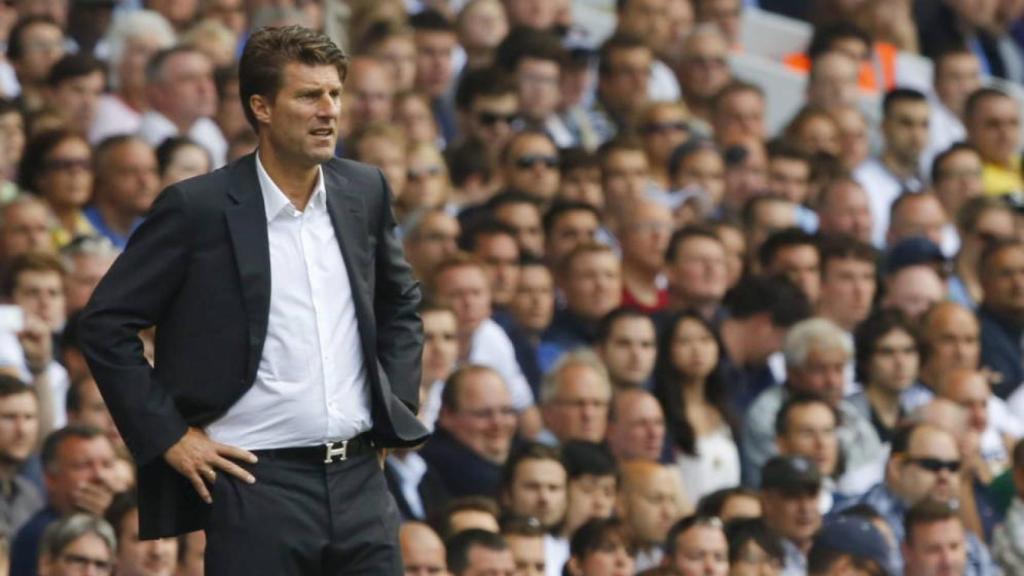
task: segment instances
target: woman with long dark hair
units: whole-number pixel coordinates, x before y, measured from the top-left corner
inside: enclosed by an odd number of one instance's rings
[[[713,491],[738,485],[740,480],[740,465],[738,449],[734,439],[731,413],[729,408],[727,383],[723,381],[720,365],[722,345],[712,326],[696,312],[688,311],[676,314],[660,336],[655,371],[655,392],[665,412],[668,429],[676,454],[676,461],[689,497],[695,501]]]

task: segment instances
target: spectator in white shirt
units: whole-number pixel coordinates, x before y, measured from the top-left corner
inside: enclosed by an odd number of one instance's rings
[[[226,162],[227,142],[220,130],[211,118],[217,112],[217,97],[213,79],[212,64],[205,54],[187,46],[178,46],[155,53],[146,66],[146,95],[151,109],[143,114],[138,133],[146,142],[155,147],[169,136],[188,135],[205,147],[213,159],[217,168]]]
[[[967,48],[958,48],[941,53],[934,58],[933,86],[936,97],[933,101],[931,119],[929,143],[926,159],[931,159],[954,143],[965,139],[966,135],[963,118],[966,101],[970,94],[982,86],[981,65],[976,55]]]
[[[883,151],[878,157],[870,160],[856,170],[853,177],[867,190],[871,204],[874,221],[873,239],[876,246],[882,246],[889,226],[889,210],[894,200],[905,192],[919,192],[925,185],[921,172],[921,157],[928,143],[928,132],[930,107],[924,94],[912,89],[896,88],[886,94],[883,105],[883,119],[881,127],[885,142]]]

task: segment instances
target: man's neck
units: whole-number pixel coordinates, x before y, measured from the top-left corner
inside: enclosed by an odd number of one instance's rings
[[[312,195],[316,184],[318,173],[318,165],[311,166],[289,162],[287,158],[282,157],[266,139],[261,139],[258,151],[259,159],[268,176],[298,210],[304,210]]]
[[[110,203],[100,201],[95,204],[102,218],[104,225],[110,230],[119,236],[126,237],[130,234],[137,219],[138,215],[133,212],[123,210]]]
[[[900,395],[878,385],[867,386],[866,395],[870,404],[880,419],[887,427],[892,428],[896,425],[899,419],[900,407]]]
[[[887,150],[880,156],[880,161],[884,167],[892,173],[896,178],[902,182],[919,176],[919,167],[916,160],[901,158],[891,150]]]
[[[636,263],[629,260],[624,260],[622,264],[622,278],[623,284],[630,293],[635,297],[642,300],[645,304],[652,305],[656,304],[658,290],[656,283],[658,274],[658,270],[650,270]]]

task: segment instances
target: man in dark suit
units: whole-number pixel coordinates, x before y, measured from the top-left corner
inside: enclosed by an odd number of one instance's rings
[[[401,574],[397,533],[399,517],[380,468],[380,450],[421,444],[428,432],[416,419],[422,339],[416,308],[421,295],[395,237],[390,192],[380,171],[334,157],[341,90],[348,59],[326,36],[296,26],[255,32],[248,41],[238,69],[243,110],[260,138],[257,152],[213,173],[165,189],[95,293],[80,321],[83,350],[112,414],[139,467],[140,533],[146,539],[205,529],[207,533],[206,566],[210,574]],[[155,368],[144,361],[138,330],[156,325]]]

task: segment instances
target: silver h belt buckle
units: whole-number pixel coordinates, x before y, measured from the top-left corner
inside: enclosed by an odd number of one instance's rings
[[[335,457],[337,457],[339,461],[343,462],[347,460],[347,450],[348,440],[337,442],[329,442],[325,444],[326,451],[324,463],[329,464],[335,461]]]

